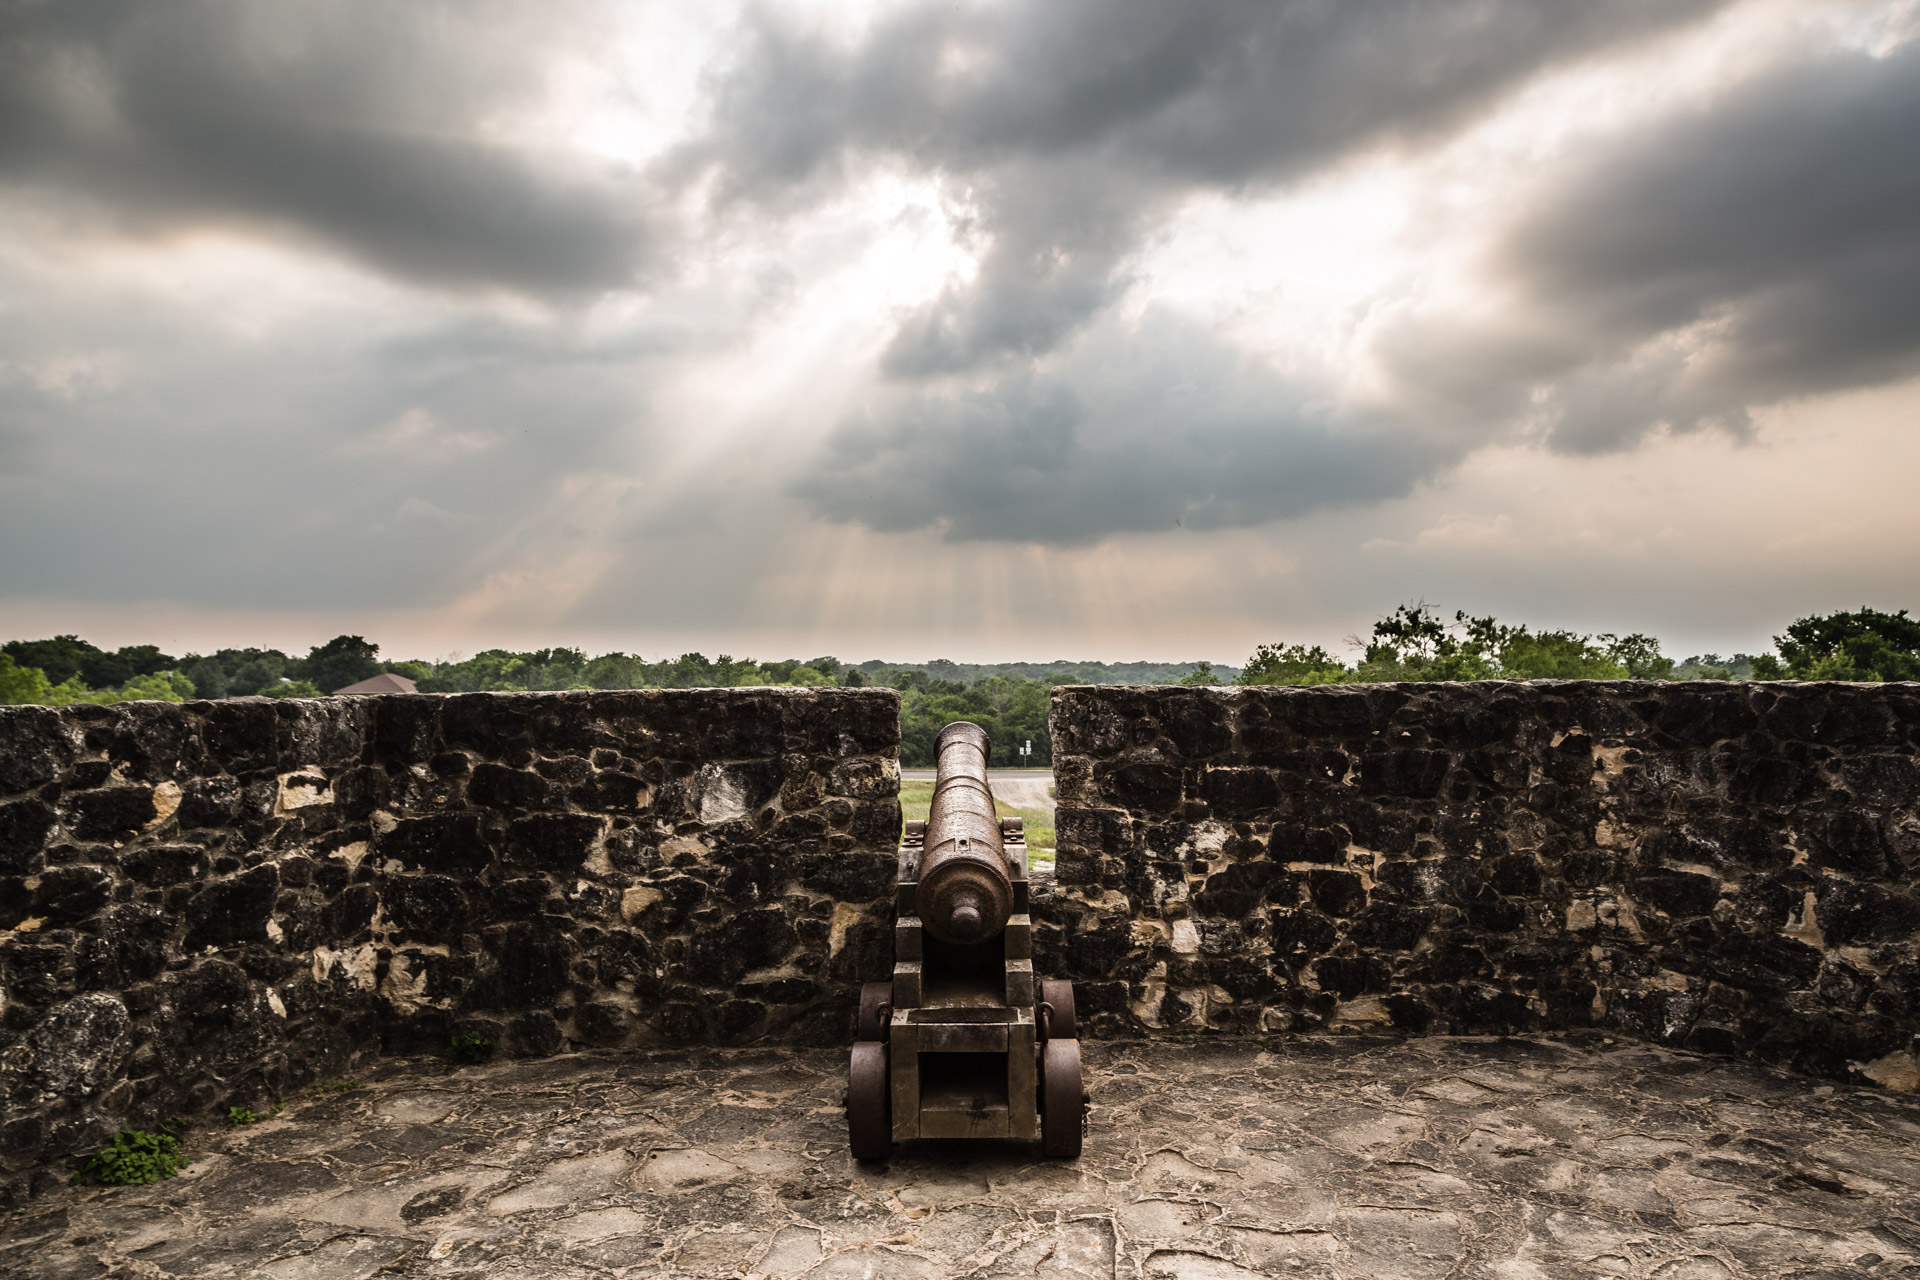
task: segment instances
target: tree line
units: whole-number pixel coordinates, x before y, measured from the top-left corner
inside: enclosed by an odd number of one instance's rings
[[[458,661],[380,660],[378,645],[358,636],[338,636],[297,657],[272,649],[228,649],[176,658],[146,644],[107,652],[73,635],[0,644],[0,703],[59,704],[252,696],[315,697],[391,670],[430,693],[588,689],[734,687],[761,685],[895,688],[902,699],[902,765],[932,767],[934,736],[951,720],[971,719],[989,732],[994,767],[1052,766],[1047,716],[1051,688],[1064,684],[1141,683],[1295,685],[1499,679],[1810,680],[1920,680],[1920,620],[1868,608],[1798,619],[1774,639],[1774,652],[1668,658],[1650,635],[1538,630],[1456,612],[1451,621],[1430,605],[1402,605],[1375,623],[1369,638],[1350,641],[1358,656],[1348,663],[1316,644],[1261,643],[1242,669],[1199,663],[1012,663],[998,664],[843,662],[836,658],[761,660],[690,653],[657,662],[616,651],[590,658],[582,649],[488,650]]]
[[[62,705],[83,702],[105,703],[133,700],[184,701],[197,698],[219,699],[242,696],[317,697],[385,670],[421,664],[382,663],[377,660],[378,647],[357,636],[341,636],[313,648],[301,659],[274,649],[223,649],[211,655],[171,656],[152,645],[126,646],[110,653],[70,633],[44,640],[11,641],[0,646],[0,703]]]
[[[1920,623],[1903,609],[1892,614],[1868,608],[1800,618],[1774,638],[1775,653],[1696,656],[1678,662],[1661,654],[1658,640],[1643,634],[1582,634],[1565,630],[1541,631],[1456,611],[1451,622],[1429,605],[1403,605],[1375,623],[1369,639],[1350,641],[1361,655],[1348,664],[1317,645],[1274,643],[1260,645],[1234,681],[1246,685],[1302,685],[1503,679],[1797,680],[1886,681],[1920,680]],[[1186,678],[1193,683],[1217,683],[1198,670]]]

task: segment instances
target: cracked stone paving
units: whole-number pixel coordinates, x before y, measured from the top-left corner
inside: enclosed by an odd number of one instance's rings
[[[190,1170],[148,1187],[58,1189],[12,1215],[0,1237],[0,1276],[42,1279],[205,1277],[328,1280],[411,1275],[498,1280],[623,1277],[1110,1277],[1217,1280],[1233,1277],[1626,1277],[1667,1280],[1920,1277],[1920,1098],[1819,1083],[1736,1062],[1599,1039],[1448,1038],[1394,1042],[1336,1039],[1086,1044],[1093,1108],[1085,1156],[1052,1163],[1024,1144],[899,1145],[887,1166],[857,1167],[844,1149],[844,1052],[763,1048],[569,1056],[456,1068],[420,1059],[381,1061],[354,1092],[298,1101],[260,1125],[189,1134]]]

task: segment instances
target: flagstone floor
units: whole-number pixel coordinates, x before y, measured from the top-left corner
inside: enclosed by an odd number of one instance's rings
[[[1206,1280],[1246,1277],[1431,1277],[1833,1280],[1920,1276],[1920,1098],[1832,1086],[1739,1064],[1600,1040],[1435,1039],[1388,1043],[1338,1039],[1085,1046],[1095,1107],[1085,1156],[1051,1163],[1023,1144],[906,1145],[887,1166],[859,1167],[844,1152],[843,1054],[759,1049],[643,1055],[582,1055],[454,1069],[416,1060],[384,1061],[354,1092],[299,1102],[258,1126],[191,1134],[191,1170],[152,1187],[60,1189],[0,1222],[0,1275],[35,1280],[467,1278],[788,1277],[1111,1277]]]

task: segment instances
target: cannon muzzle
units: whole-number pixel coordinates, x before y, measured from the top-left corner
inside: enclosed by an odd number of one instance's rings
[[[969,944],[991,939],[1003,931],[1012,911],[1013,887],[1006,865],[999,820],[987,781],[988,735],[978,725],[962,721],[947,725],[936,739],[936,780],[927,825],[915,908],[927,931],[948,943]]]

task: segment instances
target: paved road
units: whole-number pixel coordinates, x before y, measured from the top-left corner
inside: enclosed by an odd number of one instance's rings
[[[55,1188],[0,1224],[0,1275],[28,1280],[374,1280],[634,1280],[696,1277],[927,1280],[961,1277],[1098,1277],[1102,1280],[1586,1280],[1883,1280],[1920,1275],[1920,1100],[1638,1045],[1562,1040],[1326,1037],[1184,1044],[1086,1043],[1092,1127],[1079,1161],[1045,1161],[1026,1143],[905,1143],[886,1167],[859,1167],[848,1156],[841,1107],[846,1050],[762,1048],[578,1055],[452,1070],[427,1060],[385,1060],[364,1073],[365,1089],[292,1105],[257,1127],[194,1131],[187,1175],[144,1188]]]
[[[1054,784],[1051,770],[1035,769],[996,769],[989,771],[989,783],[997,799],[1005,804],[1024,809],[1042,809],[1050,813],[1055,809],[1055,800],[1047,791]],[[908,781],[934,781],[936,774],[932,769],[901,769],[901,778]]]

